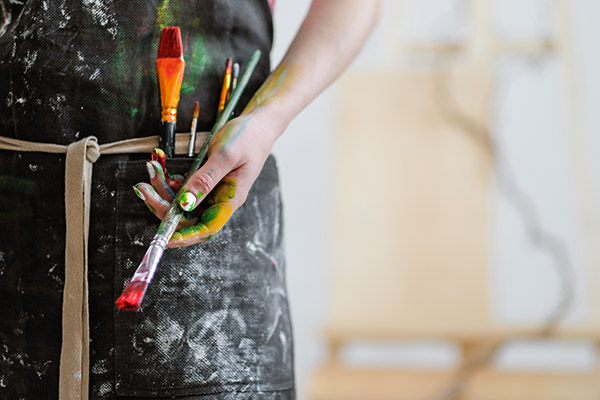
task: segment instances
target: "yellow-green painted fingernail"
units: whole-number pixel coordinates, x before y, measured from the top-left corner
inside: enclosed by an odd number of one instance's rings
[[[145,197],[141,191],[136,187],[138,186],[133,186],[133,189],[136,195],[141,199],[145,201]]]
[[[180,207],[183,211],[188,211],[186,212],[192,211],[197,202],[197,198],[193,193],[186,191],[179,196],[178,202]]]

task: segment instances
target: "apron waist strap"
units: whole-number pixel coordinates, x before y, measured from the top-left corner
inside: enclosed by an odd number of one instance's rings
[[[63,296],[62,321],[62,340],[59,381],[59,400],[87,400],[89,383],[89,356],[88,283],[87,276],[89,219],[92,172],[92,166],[102,154],[150,153],[159,143],[159,137],[155,136],[130,139],[99,145],[96,137],[90,136],[68,145],[62,145],[27,141],[0,136],[0,150],[8,150],[24,152],[66,153],[65,186],[66,239],[65,248],[65,282]],[[186,154],[190,133],[176,134],[175,154]],[[197,132],[195,154],[199,151],[208,132]]]

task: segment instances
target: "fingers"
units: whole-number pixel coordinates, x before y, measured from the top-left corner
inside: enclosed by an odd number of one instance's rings
[[[180,191],[178,201],[180,208],[185,211],[190,211],[196,208],[200,203],[215,187],[231,169],[224,158],[216,156],[208,157],[207,162],[187,180],[186,184]]]
[[[181,229],[173,234],[168,244],[168,247],[182,247],[206,241],[213,237],[225,224],[229,219],[236,208],[236,187],[237,178],[233,176],[227,176],[218,184],[206,198],[205,204],[209,206],[201,215],[198,224]]]
[[[141,182],[132,187],[136,195],[145,203],[149,210],[161,220],[163,219],[167,212],[170,204],[162,198],[150,184],[143,182]],[[177,228],[179,229],[194,225],[198,222],[199,218],[198,217],[199,212],[194,211],[190,213],[185,212]]]
[[[198,243],[211,239],[225,224],[229,219],[233,212],[233,205],[229,202],[227,203],[219,203],[211,206],[202,214],[200,222],[198,224],[180,229],[173,234],[169,242],[167,247],[183,247]]]
[[[163,171],[167,185],[169,186],[174,193],[178,192],[182,184],[184,179],[183,175],[176,174],[172,174],[168,173],[166,165],[166,156],[163,150],[159,148],[154,148],[151,155],[151,160],[159,163]]]
[[[143,200],[146,205],[152,213],[162,220],[168,209],[170,204],[162,198],[150,184],[144,182],[136,184],[133,188],[134,192],[139,198]]]
[[[170,188],[167,182],[163,169],[160,164],[156,161],[151,161],[146,163],[146,165],[151,185],[155,188],[156,192],[160,195],[160,197],[168,202],[170,202],[174,199],[175,195],[174,191]]]

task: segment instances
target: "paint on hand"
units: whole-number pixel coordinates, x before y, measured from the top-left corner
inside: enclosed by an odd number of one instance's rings
[[[152,185],[160,195],[162,197],[170,202],[175,196],[175,192],[169,185],[163,170],[161,166],[157,161],[151,161],[146,163],[148,170],[150,181]]]
[[[156,161],[160,164],[166,183],[173,192],[177,192],[181,186],[184,180],[184,176],[179,174],[171,174],[167,172],[166,165],[166,156],[163,150],[157,147],[153,149],[151,157],[152,161]]]
[[[145,197],[141,191],[135,186],[133,186],[133,189],[135,193],[140,199],[144,201],[146,200]]]
[[[147,207],[154,215],[160,219],[162,219],[170,206],[170,203],[163,199],[151,185],[145,182],[141,182],[132,187],[136,195],[144,202]],[[200,207],[190,212],[184,212],[182,219],[178,225],[178,229],[194,225],[199,221],[198,216],[201,210]],[[160,208],[160,213],[156,208]]]
[[[284,100],[284,94],[296,78],[298,74],[302,69],[302,65],[287,66],[283,64],[278,66],[276,70],[272,73],[255,94],[244,110],[244,113],[253,111],[265,106],[269,103],[276,100],[283,104]]]
[[[188,191],[181,193],[178,199],[178,203],[180,208],[184,211],[188,212],[193,210],[197,202],[197,197],[192,193]]]
[[[171,238],[169,243],[169,247],[180,247],[209,240],[222,228],[232,215],[233,211],[233,206],[231,201],[235,196],[237,179],[232,177],[225,177],[211,192],[206,199],[206,203],[209,207],[205,209],[200,218],[200,222],[195,225],[181,229],[175,232]]]
[[[235,123],[230,123],[225,126],[223,132],[220,137],[218,141],[219,146],[221,151],[225,150],[232,145],[237,138],[244,130],[251,119],[250,117],[240,116]]]

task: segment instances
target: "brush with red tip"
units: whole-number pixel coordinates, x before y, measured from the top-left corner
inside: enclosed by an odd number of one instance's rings
[[[177,202],[176,198],[171,204],[145,254],[132,279],[116,302],[116,306],[122,310],[139,310],[147,288],[152,279],[169,240],[176,229],[182,217],[183,213]],[[211,130],[188,172],[187,176],[190,176],[200,168],[207,154],[210,141],[214,136],[226,123],[237,104],[255,69],[261,55],[260,50],[255,50],[238,85],[231,95],[230,99]]]
[[[177,115],[177,108],[180,97],[180,91],[184,74],[185,62],[183,58],[183,49],[180,27],[166,27],[162,30],[161,34],[157,58],[157,70],[160,90],[161,104],[162,109],[161,118],[161,146],[165,152],[167,157],[173,157],[175,148],[175,130]]]
[[[138,268],[135,272],[130,282],[115,303],[118,309],[134,311],[139,309],[145,294],[147,288],[153,277],[159,262],[166,246],[168,239],[165,235],[160,232],[153,239]],[[179,222],[178,218],[175,225]],[[175,228],[171,228],[173,232]]]

